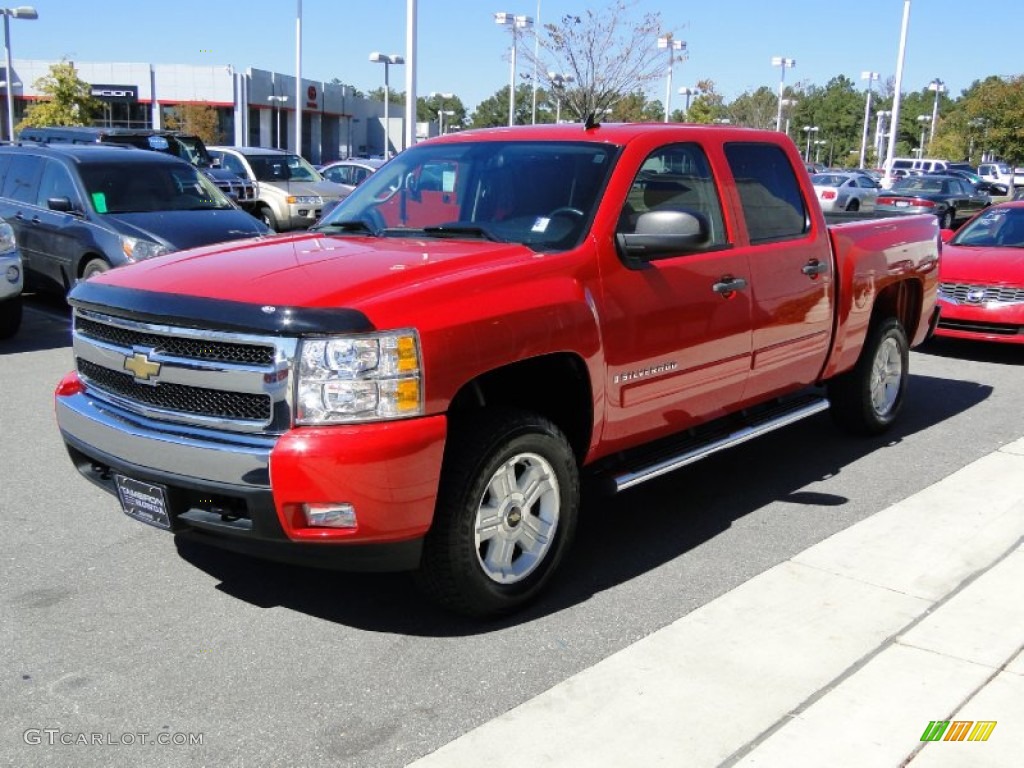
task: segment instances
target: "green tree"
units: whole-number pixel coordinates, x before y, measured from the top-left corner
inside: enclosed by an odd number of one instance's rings
[[[728,112],[732,123],[753,128],[766,129],[774,128],[777,115],[778,101],[777,95],[768,86],[762,86],[754,92],[746,91],[729,105]]]
[[[445,130],[460,128],[466,123],[466,109],[460,98],[454,95],[450,98],[446,98],[439,94],[417,98],[417,121],[428,122],[438,120],[440,111],[454,112],[450,115],[446,114],[444,120]]]
[[[662,76],[665,63],[654,43],[662,29],[660,13],[646,13],[638,21],[631,17],[631,9],[638,4],[635,0],[613,0],[604,9],[564,15],[557,24],[547,24],[537,33],[538,59],[534,61],[533,51],[525,46],[524,56],[543,77],[548,88],[553,86],[551,75],[555,73],[566,78],[562,101],[563,119],[569,115],[581,120],[589,115],[602,116],[626,95],[645,90],[645,86]]]
[[[507,126],[509,113],[509,86],[506,85],[490,97],[479,104],[470,119],[470,128]],[[514,123],[520,125],[529,124],[532,116],[532,86],[521,84],[515,89],[515,104]]]
[[[101,109],[101,103],[92,97],[90,85],[79,78],[77,70],[71,62],[64,60],[52,65],[48,74],[36,80],[34,84],[35,89],[48,97],[29,106],[23,119],[17,126],[18,130],[25,127],[66,126],[88,126]]]
[[[651,122],[662,121],[664,114],[664,106],[658,101],[649,102],[642,91],[637,90],[627,95],[615,102],[608,117],[609,121],[620,122]]]
[[[990,77],[975,87],[965,101],[965,110],[968,123],[983,132],[985,148],[994,151],[997,156],[1014,166],[1024,164],[1024,74],[1010,77]]]
[[[406,100],[405,92],[389,89],[388,94],[388,103],[404,107]],[[368,92],[367,97],[369,99],[383,103],[384,99],[384,89],[382,85]]]
[[[208,104],[182,104],[170,109],[165,118],[165,125],[167,129],[197,136],[205,143],[215,145],[223,143],[223,137],[220,131],[218,114],[216,108]]]
[[[701,93],[691,101],[690,109],[687,118],[687,122],[702,124],[710,124],[716,121],[732,121],[725,104],[722,95],[717,92],[714,80],[704,79],[697,82],[697,88]]]

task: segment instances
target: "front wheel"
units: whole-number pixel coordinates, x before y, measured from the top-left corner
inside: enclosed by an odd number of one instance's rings
[[[94,258],[87,262],[82,271],[82,280],[87,280],[96,275],[110,270],[110,265],[104,258]]]
[[[470,423],[452,425],[433,525],[424,542],[423,558],[416,580],[426,594],[450,610],[478,617],[500,615],[519,608],[537,596],[558,566],[575,533],[580,493],[577,463],[567,439],[554,424],[536,414],[514,411],[476,415]]]
[[[909,373],[909,346],[905,332],[896,318],[889,318],[875,325],[869,332],[857,363],[854,368],[829,382],[828,391],[832,416],[838,425],[852,432],[865,435],[879,434],[890,427],[900,412],[904,402]]]
[[[257,216],[263,223],[273,231],[278,231],[278,220],[272,209],[266,206],[262,206],[259,210]]]

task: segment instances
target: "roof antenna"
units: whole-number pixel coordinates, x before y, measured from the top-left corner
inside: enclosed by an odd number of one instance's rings
[[[597,119],[596,112],[590,112],[586,117],[584,123],[584,129],[589,130],[594,128],[599,127],[600,123]]]

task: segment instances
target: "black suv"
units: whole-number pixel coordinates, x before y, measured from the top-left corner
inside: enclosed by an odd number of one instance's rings
[[[64,293],[78,280],[114,267],[181,249],[271,233],[264,224],[232,202],[193,165],[164,153],[139,151],[126,146],[58,144],[40,145],[0,145],[0,217],[12,226],[24,263],[27,287]]]
[[[19,140],[41,143],[72,143],[76,144],[107,143],[125,144],[143,149],[159,151],[179,157],[197,167],[227,195],[248,211],[256,208],[258,190],[252,182],[227,169],[215,167],[214,161],[200,137],[179,132],[153,129],[110,128],[92,127],[27,127],[19,133]]]

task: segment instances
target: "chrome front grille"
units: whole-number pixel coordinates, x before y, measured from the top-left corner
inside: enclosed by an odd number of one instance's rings
[[[75,314],[73,340],[78,373],[90,393],[117,406],[151,419],[244,432],[280,432],[290,427],[291,364],[297,344],[296,339],[215,332],[135,321],[79,309]]]
[[[945,282],[939,284],[939,297],[948,301],[959,304],[970,305],[984,305],[992,303],[1007,304],[1013,304],[1024,303],[1024,288]]]

